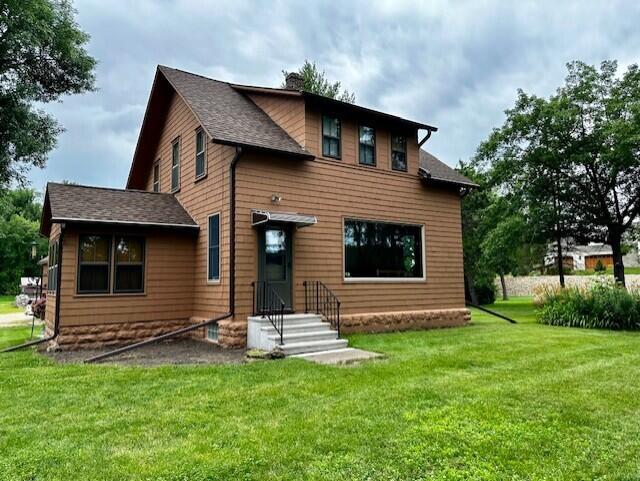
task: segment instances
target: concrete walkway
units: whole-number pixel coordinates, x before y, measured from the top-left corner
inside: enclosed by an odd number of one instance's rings
[[[16,312],[18,313],[0,314],[0,327],[3,327],[19,325],[30,325],[32,320],[32,316],[27,316],[22,312]],[[42,321],[37,320],[36,319],[36,324]]]
[[[318,352],[291,356],[322,364],[335,365],[356,363],[362,361],[371,359],[382,358],[381,354],[354,348],[345,348],[341,349]]]

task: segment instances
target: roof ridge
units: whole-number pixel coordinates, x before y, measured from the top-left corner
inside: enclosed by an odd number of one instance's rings
[[[159,192],[149,191],[141,189],[131,189],[99,186],[95,186],[80,184],[71,183],[55,182],[47,182],[47,186],[51,185],[55,185],[67,187],[81,188],[99,190],[106,190],[120,192],[135,192],[142,193],[151,194],[174,195],[167,192]]]
[[[164,65],[159,64],[156,66],[160,69],[167,69],[183,73],[211,81],[224,84],[228,86],[233,88],[233,83],[223,80],[216,79],[192,72]]]

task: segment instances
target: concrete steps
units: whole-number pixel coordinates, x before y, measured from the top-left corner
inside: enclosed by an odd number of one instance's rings
[[[248,326],[247,343],[248,347],[269,351],[278,346],[282,348],[286,355],[294,355],[342,349],[348,347],[348,340],[339,339],[337,331],[332,329],[328,322],[324,322],[321,316],[316,314],[290,314],[284,316],[283,323],[284,343],[280,346],[280,336],[269,320],[260,316],[252,316],[248,318]]]

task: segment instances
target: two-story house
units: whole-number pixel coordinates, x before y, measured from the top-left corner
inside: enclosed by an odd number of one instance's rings
[[[460,209],[461,193],[475,185],[421,148],[436,127],[305,92],[299,75],[291,73],[282,89],[231,84],[162,66],[157,69],[126,186],[124,190],[49,183],[40,231],[49,238],[47,336],[62,348],[125,344],[188,326],[200,325],[194,334],[227,346],[264,345],[260,332],[276,344],[294,346],[289,353],[341,348],[346,344],[337,332],[380,331],[464,325],[470,318],[465,307]]]

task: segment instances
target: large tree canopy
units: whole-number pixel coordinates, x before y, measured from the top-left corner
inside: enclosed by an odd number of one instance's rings
[[[305,60],[304,65],[296,72],[303,77],[304,83],[304,90],[327,97],[350,103],[355,103],[355,94],[341,89],[341,81],[331,82],[327,79],[324,71],[320,71],[315,64]],[[285,79],[289,72],[283,71],[283,75]]]
[[[79,28],[74,19],[74,11],[68,0],[3,0],[0,4],[0,189],[14,181],[24,183],[25,173],[31,166],[44,167],[48,152],[54,147],[61,128],[53,117],[33,107],[35,103],[45,103],[59,100],[63,95],[82,93],[93,89],[95,81],[93,71],[96,61],[83,49],[89,37]]]
[[[579,62],[569,63],[565,84],[550,98],[545,99],[519,91],[515,106],[506,112],[507,118],[503,126],[495,130],[479,148],[475,160],[477,164],[491,170],[502,191],[518,197],[530,213],[536,212],[535,218],[546,224],[547,230],[582,240],[602,241],[611,244],[614,260],[614,274],[617,281],[624,284],[624,268],[622,260],[622,238],[640,212],[640,72],[637,65],[631,65],[623,75],[618,76],[616,61],[606,61],[598,68]]]

